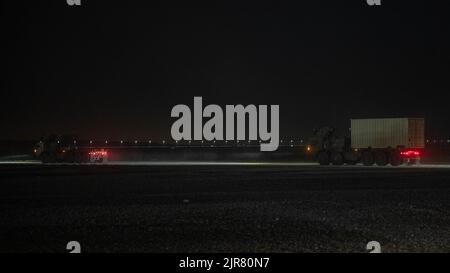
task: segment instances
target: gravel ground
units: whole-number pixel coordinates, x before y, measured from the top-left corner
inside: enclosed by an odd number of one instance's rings
[[[79,241],[84,252],[365,252],[367,241],[380,241],[383,252],[450,252],[450,168],[384,168],[297,166],[67,166],[0,166],[0,235],[2,252],[65,252],[66,242],[74,240]]]

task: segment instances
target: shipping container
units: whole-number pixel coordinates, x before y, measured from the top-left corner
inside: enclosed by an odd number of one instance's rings
[[[353,149],[362,149],[370,147],[375,149],[386,148],[388,147],[395,148],[399,147],[420,149],[425,147],[424,133],[425,123],[424,118],[385,118],[381,119],[351,119],[351,144]]]

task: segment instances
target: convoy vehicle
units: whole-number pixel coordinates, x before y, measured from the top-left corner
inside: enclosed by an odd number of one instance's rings
[[[45,139],[41,139],[35,146],[33,152],[34,157],[41,160],[44,163],[99,163],[106,162],[108,158],[108,154],[106,150],[101,150],[79,147],[74,137],[68,136],[61,136],[51,135]]]
[[[400,165],[404,163],[411,164],[418,164],[425,145],[424,134],[425,122],[424,118],[385,118],[381,119],[351,119],[350,137],[346,137],[340,136],[334,128],[326,127],[317,130],[308,147],[309,152],[313,153],[317,161],[322,165],[341,165],[346,164],[353,165],[360,163],[366,166],[370,166],[375,164],[379,166],[385,166],[389,164],[396,166]]]

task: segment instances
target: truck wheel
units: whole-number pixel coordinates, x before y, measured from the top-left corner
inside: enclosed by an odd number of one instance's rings
[[[376,152],[375,157],[375,161],[378,166],[386,166],[388,163],[388,158],[385,152],[379,151],[380,152]]]
[[[374,163],[374,157],[372,152],[370,151],[366,151],[362,153],[362,161],[363,165],[368,166],[372,166]]]
[[[390,164],[393,166],[398,166],[402,164],[403,164],[403,160],[401,156],[398,152],[395,151],[391,153],[390,158]]]
[[[327,152],[322,152],[324,151],[320,152],[319,151],[318,157],[318,161],[320,165],[329,165],[330,161],[329,157]]]
[[[343,165],[344,161],[343,163],[343,157],[341,153],[332,153],[331,157],[331,161],[333,165]]]

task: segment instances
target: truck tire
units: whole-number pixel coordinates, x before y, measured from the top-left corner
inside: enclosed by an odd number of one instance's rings
[[[389,163],[388,161],[388,157],[386,153],[382,151],[379,151],[375,153],[375,163],[379,166],[385,166]]]
[[[333,165],[335,165],[339,166],[344,164],[343,155],[340,153],[335,152],[337,153],[332,153],[331,157],[331,161]]]
[[[390,154],[390,158],[389,160],[391,165],[394,166],[398,166],[402,164],[403,164],[403,160],[401,156],[398,151],[394,151]]]
[[[318,161],[320,165],[329,165],[330,161],[330,160],[329,156],[327,152],[321,151],[323,152],[319,152],[318,157]]]
[[[364,166],[372,166],[374,163],[374,157],[372,152],[370,151],[364,151],[362,154],[362,155],[361,159]]]

